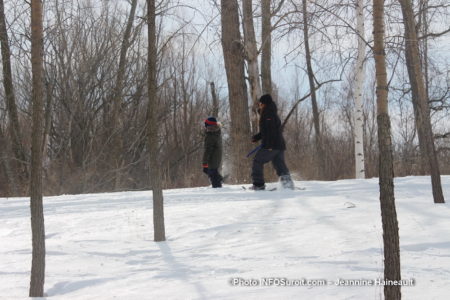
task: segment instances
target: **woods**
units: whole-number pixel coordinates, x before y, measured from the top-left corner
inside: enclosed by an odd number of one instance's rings
[[[244,155],[252,149],[249,141],[257,116],[254,103],[259,94],[271,91],[280,104],[280,117],[285,118],[297,100],[312,91],[312,95],[296,107],[285,127],[285,137],[289,145],[286,159],[297,179],[336,180],[362,174],[367,178],[378,176],[376,129],[374,64],[368,49],[373,47],[368,28],[355,22],[370,15],[371,6],[367,3],[300,2],[291,1],[218,1],[201,15],[195,8],[167,1],[157,2],[157,113],[161,182],[163,188],[198,186],[208,184],[197,163],[201,155],[201,121],[213,112],[224,122],[226,154],[224,168],[234,182],[249,181],[249,162]],[[44,4],[44,100],[43,191],[46,195],[144,189],[150,188],[148,152],[146,133],[148,127],[147,98],[147,39],[145,23],[146,3],[138,1],[113,5],[99,3],[92,7],[85,1],[70,2],[53,0]],[[443,202],[439,190],[439,175],[450,172],[446,117],[448,113],[448,74],[444,56],[434,49],[446,35],[445,30],[448,7],[438,2],[417,7],[418,34],[426,35],[413,54],[403,27],[390,25],[403,19],[401,2],[385,2],[389,8],[386,18],[386,54],[392,118],[394,171],[397,176],[432,174],[436,203]],[[27,63],[29,23],[19,13],[27,10],[27,4],[6,1],[4,18],[1,13],[2,79],[0,117],[4,144],[0,166],[0,195],[27,195],[30,165],[31,108],[31,65]],[[408,76],[410,66],[419,66],[427,72]],[[425,96],[416,96],[416,77],[424,80],[419,89]],[[274,172],[268,172],[269,178],[276,179]],[[314,87],[333,79],[337,81]]]
[[[249,183],[251,159],[245,156],[252,149],[251,136],[259,131],[258,101],[263,94],[271,94],[278,107],[274,111],[286,143],[286,163],[294,180],[330,180],[378,177],[384,249],[384,279],[401,281],[399,229],[395,200],[394,177],[417,175],[430,176],[434,204],[445,203],[440,174],[450,175],[450,81],[448,45],[450,30],[450,6],[441,0],[372,0],[324,1],[292,0],[206,0],[202,1],[136,0],[110,2],[43,0],[19,1],[0,0],[0,36],[2,65],[0,95],[0,197],[30,197],[32,257],[29,297],[43,297],[45,276],[45,232],[43,196],[138,190],[152,190],[154,242],[166,241],[163,189],[208,186],[208,180],[202,173],[201,160],[205,118],[212,116],[222,121],[224,156],[221,172],[231,185]],[[401,299],[400,287],[384,287],[385,299]],[[266,167],[266,182],[279,180],[272,167]]]

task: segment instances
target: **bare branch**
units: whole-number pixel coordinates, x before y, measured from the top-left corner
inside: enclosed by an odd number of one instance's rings
[[[319,89],[324,85],[328,83],[341,81],[343,79],[333,79],[320,83],[311,91],[306,95],[296,101],[296,102],[293,106],[284,120],[281,126],[282,130],[283,130],[287,122],[298,105],[302,102],[310,97],[313,91],[317,91]]]
[[[450,32],[450,28],[447,29],[447,30],[437,33],[429,33],[425,35],[418,37],[418,40],[421,40],[427,38],[434,38],[439,37],[445,35]]]
[[[441,134],[437,134],[433,137],[436,139],[439,139],[450,138],[450,132],[446,132],[448,133]]]

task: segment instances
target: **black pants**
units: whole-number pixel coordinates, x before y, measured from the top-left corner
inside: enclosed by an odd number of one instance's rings
[[[263,172],[264,168],[264,164],[271,161],[276,172],[279,177],[286,175],[289,175],[289,171],[285,163],[284,156],[284,150],[276,150],[260,149],[256,154],[253,160],[252,170],[252,174],[251,174],[254,186],[263,186],[265,183]]]
[[[223,178],[218,171],[218,169],[208,169],[208,176],[212,185],[213,188],[218,188],[222,187],[222,180]]]

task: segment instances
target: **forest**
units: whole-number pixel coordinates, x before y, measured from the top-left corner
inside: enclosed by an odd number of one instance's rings
[[[127,1],[54,0],[8,1],[0,0],[0,34],[3,84],[0,93],[0,197],[30,196],[32,251],[30,297],[43,296],[45,272],[44,196],[123,191],[152,190],[154,242],[166,242],[163,193],[165,189],[208,186],[208,179],[202,173],[201,159],[205,130],[202,122],[211,115],[218,118],[222,127],[225,147],[222,173],[229,176],[227,184],[249,184],[251,159],[245,156],[253,147],[250,137],[259,131],[258,103],[262,95],[271,94],[278,105],[287,146],[286,161],[296,181],[378,178],[384,253],[384,280],[397,282],[401,280],[399,232],[394,191],[394,177],[425,175],[430,178],[433,204],[445,204],[440,174],[450,174],[449,69],[450,5],[444,0],[374,0],[370,3],[364,0],[277,0]],[[384,286],[385,299],[401,299],[400,285]],[[268,181],[276,181],[277,177],[268,166]]]
[[[248,182],[250,169],[244,153],[251,150],[250,138],[257,116],[251,106],[262,93],[272,93],[277,100],[282,119],[292,112],[283,131],[288,145],[286,160],[296,179],[332,180],[355,177],[363,170],[363,178],[377,177],[378,157],[375,84],[371,11],[373,5],[366,1],[238,1],[235,15],[227,11],[228,20],[219,18],[223,8],[218,1],[186,1],[163,0],[157,3],[157,89],[158,163],[164,188],[208,185],[207,179],[201,172],[203,120],[214,114],[222,123],[225,140],[224,173],[233,173],[232,182]],[[148,44],[145,1],[74,1],[44,0],[43,29],[43,106],[43,192],[47,195],[145,189],[149,187],[149,167],[147,139],[148,110],[147,71]],[[30,172],[31,150],[32,83],[30,10],[27,1],[1,1],[2,81],[0,92],[0,196],[27,195]],[[419,53],[438,165],[442,174],[450,174],[449,128],[449,5],[443,0],[412,1]],[[395,177],[430,173],[422,160],[414,107],[413,90],[407,71],[408,62],[400,1],[386,1],[386,28],[385,47],[389,86],[389,108],[391,116]],[[238,93],[228,88],[226,71],[234,73],[227,79],[238,80]],[[236,117],[247,123],[234,126],[242,128],[239,139],[231,126]],[[236,155],[233,143],[239,143],[242,149]],[[297,101],[312,91],[311,95],[296,105]],[[224,39],[235,40],[237,49]],[[358,19],[358,4],[363,18]],[[226,56],[232,63],[223,63]],[[276,175],[268,171],[273,180]],[[356,140],[361,148],[355,148]]]

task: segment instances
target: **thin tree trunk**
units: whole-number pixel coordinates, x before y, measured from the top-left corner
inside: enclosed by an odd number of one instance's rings
[[[354,96],[355,100],[354,115],[354,126],[355,160],[355,178],[360,179],[365,178],[365,169],[364,146],[364,126],[363,103],[363,99],[364,71],[365,47],[365,43],[363,39],[364,35],[364,4],[363,0],[356,0],[357,12],[357,28],[356,28],[358,35],[358,50],[356,66],[356,72]]]
[[[380,203],[382,220],[384,251],[384,276],[385,280],[401,280],[400,255],[398,225],[395,202],[394,191],[394,182],[392,146],[391,141],[390,118],[388,112],[388,91],[384,44],[384,0],[373,0],[373,19],[374,51],[377,85],[376,89],[377,99],[377,113],[378,133],[379,157],[379,171]],[[384,290],[385,300],[396,300],[401,299],[401,291],[400,286],[394,285],[385,285]]]
[[[148,26],[148,95],[149,99],[148,108],[148,136],[150,160],[150,176],[153,198],[153,210],[154,238],[155,242],[165,241],[164,207],[163,202],[163,196],[160,167],[158,156],[158,135],[157,112],[158,107],[157,102],[157,83],[156,78],[157,56],[156,22],[156,17],[155,0],[147,0],[148,8],[147,18]]]
[[[41,0],[31,0],[31,53],[32,75],[32,129],[31,162],[30,200],[31,216],[32,242],[32,258],[31,277],[29,295],[31,297],[43,297],[45,274],[45,233],[42,194],[42,163],[43,159],[42,150],[44,119],[44,103],[43,52],[43,17],[42,4]]]
[[[428,54],[428,36],[429,31],[428,8],[429,0],[420,0],[419,7],[420,11],[419,15],[420,19],[419,24],[420,22],[420,27],[421,35],[424,37],[421,44],[422,48],[422,52],[421,54],[424,77],[425,83],[425,87],[427,99],[430,99],[429,94],[429,77]]]
[[[44,157],[48,150],[48,143],[47,143],[50,132],[52,120],[52,114],[53,92],[53,88],[51,83],[46,82],[45,84],[45,88],[46,100],[44,111],[44,129],[43,133],[42,150]]]
[[[13,172],[10,165],[10,160],[8,157],[8,152],[7,141],[2,129],[0,125],[0,146],[0,158],[1,164],[4,174],[6,180],[5,184],[6,188],[5,192],[0,193],[0,196],[12,196],[18,194],[18,188],[16,183],[14,180]]]
[[[440,172],[435,147],[433,134],[431,125],[430,110],[424,82],[424,78],[421,65],[417,35],[412,5],[410,0],[399,0],[402,10],[405,32],[405,49],[406,63],[408,71],[412,93],[412,98],[415,115],[415,120],[419,141],[422,158],[422,165],[424,170],[431,174],[432,187],[434,203],[443,203],[445,202],[442,190]]]
[[[9,133],[11,140],[11,147],[15,160],[14,166],[15,172],[10,175],[15,176],[11,179],[15,182],[16,174],[20,181],[19,185],[25,185],[29,178],[27,162],[25,151],[22,142],[22,136],[19,121],[14,90],[12,76],[11,61],[11,57],[8,37],[6,25],[6,20],[4,10],[4,1],[0,0],[0,36],[3,72],[3,82],[5,93],[5,99],[9,120]]]
[[[261,70],[262,92],[264,94],[272,94],[271,64],[271,35],[272,31],[271,24],[271,10],[270,6],[271,0],[261,0],[262,25],[261,30],[262,41],[261,52]]]
[[[126,55],[127,57],[127,52],[130,46],[130,38],[137,5],[137,0],[132,0],[131,7],[128,18],[127,23],[122,42],[120,52],[119,64],[117,73],[116,82],[114,86],[112,102],[112,110],[110,122],[110,128],[112,131],[111,141],[110,161],[115,169],[114,172],[114,190],[119,190],[121,183],[121,175],[123,164],[123,140],[120,132],[122,123],[122,119],[120,115],[121,103],[122,105],[123,90],[125,83],[125,70],[127,62]]]
[[[326,179],[325,162],[325,156],[322,141],[322,137],[320,127],[320,117],[318,109],[316,94],[316,90],[315,86],[313,68],[312,70],[311,54],[309,44],[308,27],[307,8],[307,4],[306,0],[302,0],[303,14],[303,25],[304,41],[306,57],[307,70],[310,88],[313,114],[313,118],[315,133],[315,146],[317,155],[317,159],[319,175],[319,179]]]
[[[219,100],[218,100],[215,88],[215,86],[214,82],[210,82],[211,93],[212,97],[212,116],[218,117],[219,111]]]
[[[173,100],[173,115],[172,124],[174,136],[174,145],[176,145],[176,147],[179,147],[178,129],[178,121],[179,123],[178,116],[178,105],[177,101],[178,97],[178,92],[177,81],[176,76],[174,76],[173,83],[173,93],[174,91]]]
[[[250,86],[250,93],[252,101],[252,114],[251,118],[252,128],[253,133],[256,134],[258,130],[258,101],[261,95],[261,85],[259,77],[258,56],[254,26],[253,19],[253,7],[252,0],[243,0],[243,18],[244,38],[245,56],[247,61],[248,67],[248,74]]]
[[[246,88],[244,72],[244,50],[241,41],[241,37],[239,29],[239,24],[238,4],[236,0],[221,0],[222,45],[228,86],[230,108],[231,130],[231,140],[232,176],[236,182],[244,182],[248,181],[249,161],[244,159],[248,149],[252,147],[249,140],[250,134],[250,124],[248,108],[247,88]]]
[[[185,57],[186,50],[185,35],[182,36],[183,40],[181,52],[182,54],[181,60],[180,77],[180,82],[182,106],[182,122],[181,143],[182,151],[184,152],[188,151],[190,138],[190,133],[188,115],[189,111],[188,110],[189,102],[186,84],[186,55]],[[182,176],[186,179],[187,165],[188,164],[184,164],[183,172]]]

